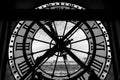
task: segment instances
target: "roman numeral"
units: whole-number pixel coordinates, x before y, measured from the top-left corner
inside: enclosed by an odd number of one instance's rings
[[[16,42],[16,50],[23,50],[23,45],[24,43],[20,43]],[[25,47],[26,50],[30,50],[30,43],[25,43]]]
[[[27,64],[26,61],[24,61],[20,63],[19,62],[18,66],[22,74],[24,75],[30,68]],[[33,65],[32,60],[33,59],[29,58],[29,61],[31,65]]]
[[[104,41],[100,41],[102,42],[96,43],[96,50],[105,50],[105,48]],[[91,46],[91,50],[93,50],[93,46]],[[92,41],[91,44],[93,44]]]
[[[23,28],[27,30],[29,27],[34,25],[34,23],[30,23],[32,24],[30,25],[25,24],[23,27]],[[36,31],[37,30],[31,27],[30,30],[30,32],[34,34]]]
[[[84,22],[86,26],[91,26],[89,27],[93,30],[94,29],[98,29],[98,26],[97,28],[96,23],[93,23],[92,26],[88,25],[88,23],[86,22]],[[84,29],[88,35],[89,33],[89,29],[87,28],[88,29]]]
[[[94,60],[91,66],[91,68],[92,68],[99,73],[102,67],[103,63],[95,59]]]

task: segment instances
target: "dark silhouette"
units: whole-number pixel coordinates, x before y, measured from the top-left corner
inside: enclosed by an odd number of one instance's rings
[[[64,54],[63,57],[66,61],[67,59],[67,54]]]
[[[31,80],[39,80],[43,79],[43,76],[41,72],[39,72],[33,71]]]
[[[94,70],[91,70],[90,73],[89,79],[87,80],[102,80],[95,74]]]
[[[41,80],[43,77],[42,72],[37,72],[35,69],[32,73],[32,77],[31,80]],[[37,57],[35,64],[39,63],[39,61],[41,58],[42,57]]]

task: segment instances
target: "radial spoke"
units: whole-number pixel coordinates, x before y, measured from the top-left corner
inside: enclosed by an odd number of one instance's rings
[[[70,43],[72,44],[77,43],[83,41],[88,40],[88,38],[86,38],[84,39],[79,40],[72,42]]]
[[[67,48],[64,46],[63,46],[65,51],[69,54],[67,55],[70,55],[81,67],[85,67],[86,68],[87,67],[76,55]]]
[[[76,27],[77,29],[81,23],[81,21],[79,21],[67,34],[61,39],[64,40],[70,35],[71,35],[71,34],[75,29],[76,31]]]
[[[35,54],[43,52],[48,50],[50,49],[43,49],[45,50],[41,50],[36,52],[32,52],[32,54]]]
[[[75,31],[74,31],[69,35],[68,39],[78,31],[78,29],[80,29],[83,24],[80,24],[79,27],[76,28]]]
[[[53,23],[55,30],[56,33],[58,38],[58,32],[54,21]]]
[[[52,75],[53,76],[55,71],[58,59],[58,57],[59,56],[57,56],[54,67]],[[58,51],[58,55],[60,54]]]
[[[68,24],[67,20],[64,28],[63,35],[64,37],[66,29],[67,27],[67,22]]]
[[[70,43],[72,44],[83,41],[91,39],[93,37],[88,37],[90,38],[87,38],[79,40],[72,42]],[[106,34],[101,34],[96,36],[95,37],[105,36],[104,35]]]
[[[69,78],[69,73],[68,69],[65,58],[63,57],[66,69],[68,76]]]
[[[83,51],[76,49],[72,48],[68,48],[75,51],[84,53],[88,54],[88,52]]]
[[[45,41],[33,38],[29,37],[27,37],[25,38],[29,39],[41,42],[48,44],[54,45],[56,44]],[[15,35],[22,37],[24,37],[26,36],[16,34],[12,34]]]

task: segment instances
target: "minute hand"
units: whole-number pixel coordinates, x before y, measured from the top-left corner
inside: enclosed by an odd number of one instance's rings
[[[62,42],[63,41],[75,30],[81,23],[81,21],[79,21],[67,34],[62,38]]]
[[[57,36],[54,35],[56,34],[54,34],[47,29],[40,21],[36,20],[35,22],[36,22],[39,27],[40,25],[40,29],[41,27],[45,33],[46,31],[47,35],[49,35],[57,44],[59,40]],[[49,26],[51,30],[52,29],[54,33],[54,30],[51,26],[50,24]]]
[[[43,60],[46,60],[44,59],[52,55],[56,52],[57,48],[57,43],[53,48],[49,49],[39,60],[38,62],[37,60],[37,62],[27,73],[23,76],[22,77],[20,80],[26,80],[27,77],[35,70],[37,69],[35,68],[38,68],[40,64],[41,64]]]

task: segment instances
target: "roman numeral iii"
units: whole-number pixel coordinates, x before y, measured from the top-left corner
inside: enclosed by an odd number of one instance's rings
[[[20,43],[16,42],[16,50],[23,50],[23,45],[24,43]],[[25,43],[25,47],[26,50],[30,50],[30,43]]]

